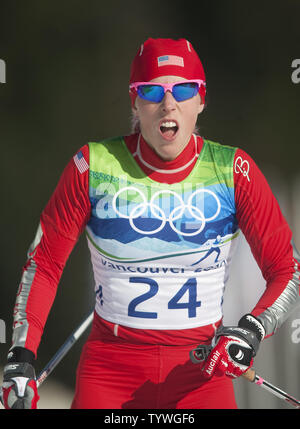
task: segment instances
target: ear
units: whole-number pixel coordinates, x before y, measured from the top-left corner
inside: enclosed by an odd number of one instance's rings
[[[204,103],[202,103],[199,105],[198,114],[202,113],[202,112],[204,109]]]
[[[133,116],[137,118],[138,118],[138,109],[136,105],[137,99],[137,97],[131,107]]]
[[[132,115],[136,118],[138,118],[138,110],[135,105],[134,106],[133,105],[131,109],[132,111]]]
[[[205,106],[199,93],[199,101],[198,110],[198,114],[202,113],[203,110]]]

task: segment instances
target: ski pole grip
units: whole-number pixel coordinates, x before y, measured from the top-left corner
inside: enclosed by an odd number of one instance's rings
[[[251,382],[254,382],[255,380],[256,373],[254,369],[250,368],[243,374],[243,376],[244,378]]]

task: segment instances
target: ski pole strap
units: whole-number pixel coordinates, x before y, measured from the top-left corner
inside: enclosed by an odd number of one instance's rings
[[[190,351],[190,358],[193,363],[198,364],[201,362],[205,361],[207,358],[212,349],[212,347],[211,345],[201,344],[194,349]]]

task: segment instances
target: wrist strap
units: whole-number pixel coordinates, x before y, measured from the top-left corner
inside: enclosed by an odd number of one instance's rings
[[[265,330],[261,322],[255,317],[251,314],[245,314],[240,320],[238,324],[239,327],[248,329],[255,333],[255,334],[257,338],[260,342],[262,341],[265,335]]]
[[[13,362],[25,362],[33,365],[35,360],[35,356],[33,352],[28,349],[21,347],[15,347],[10,350],[7,357],[7,361],[8,363]]]
[[[3,381],[9,381],[13,377],[24,377],[32,379],[35,379],[35,372],[34,368],[31,364],[27,363],[8,363],[4,368],[4,372]]]

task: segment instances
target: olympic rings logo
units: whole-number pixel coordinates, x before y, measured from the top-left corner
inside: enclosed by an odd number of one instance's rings
[[[220,214],[221,206],[219,199],[215,193],[207,189],[199,189],[195,191],[190,195],[186,204],[184,202],[182,197],[174,191],[170,190],[162,190],[155,192],[148,202],[143,192],[139,189],[133,186],[129,186],[121,189],[114,195],[112,202],[113,209],[119,216],[119,217],[128,219],[132,229],[139,233],[146,235],[156,234],[164,228],[167,221],[175,233],[184,236],[194,236],[202,232],[205,227],[206,222],[214,220]],[[129,215],[122,213],[117,207],[117,201],[121,194],[127,192],[132,192],[132,191],[136,192],[141,198],[142,202],[137,204],[130,212]],[[198,194],[210,194],[214,199],[216,203],[216,209],[214,214],[206,218],[202,210],[198,206],[193,205],[193,201]],[[181,219],[186,209],[188,211],[190,216],[200,222],[200,226],[193,232],[184,232],[175,227],[175,222],[180,219]],[[161,221],[161,224],[156,229],[150,230],[143,230],[136,226],[135,220],[143,215],[150,208],[151,216]],[[173,198],[178,201],[178,204],[167,216],[164,210],[155,203],[158,197],[164,194],[175,197]]]

